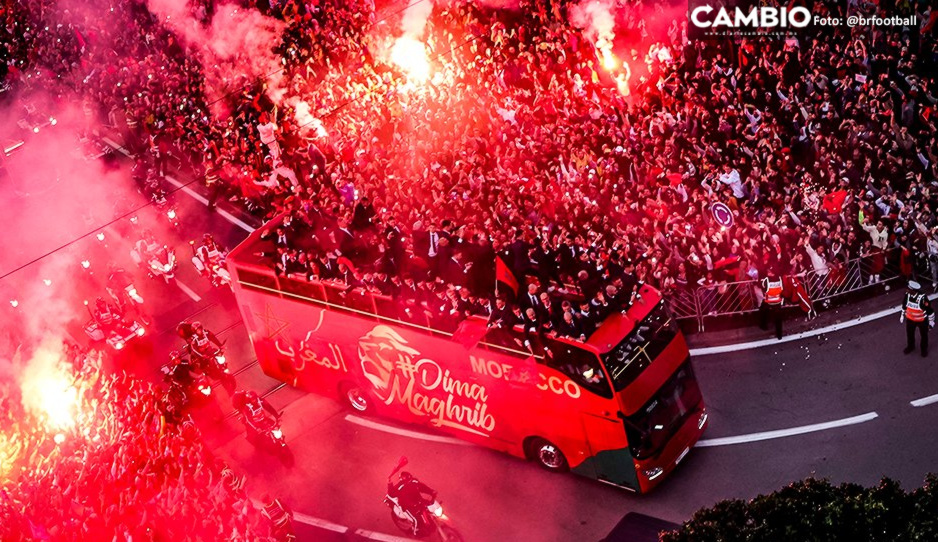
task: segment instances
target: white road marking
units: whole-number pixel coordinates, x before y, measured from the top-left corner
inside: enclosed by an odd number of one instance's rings
[[[354,424],[385,432],[422,440],[467,446],[471,446],[472,444],[459,439],[431,434],[399,428],[387,425],[350,414],[347,414],[344,419]]]
[[[408,538],[376,532],[363,529],[358,529],[353,534],[370,539],[385,542],[413,542],[415,539]]]
[[[327,520],[311,516],[297,512],[293,512],[293,518],[295,521],[327,530],[339,533],[347,533],[350,529],[349,527],[331,522]]]
[[[188,186],[184,185],[173,177],[168,175],[164,178],[178,188],[180,188],[194,199],[207,206],[208,202],[207,198],[197,193]],[[256,231],[253,227],[244,222],[223,209],[216,209],[221,216],[233,224],[238,226],[249,233]]]
[[[863,423],[879,417],[875,411],[861,415],[828,422],[778,430],[728,437],[700,440],[695,447],[707,447],[731,445],[781,438]]]
[[[337,533],[344,534],[350,532],[350,527],[332,522],[331,521],[294,511],[292,512],[294,520],[301,523]],[[396,536],[363,529],[358,529],[353,533],[358,536],[382,542],[414,542],[413,539]],[[250,500],[257,509],[264,509],[264,503],[256,499]]]
[[[897,321],[901,305],[893,308],[883,310],[848,321],[834,324],[821,328],[810,330],[792,335],[784,336],[781,340],[773,338],[735,344],[690,349],[691,355],[700,356],[740,351],[775,345],[800,340],[849,328],[889,316],[895,316]],[[928,297],[932,300],[938,299],[938,294],[934,294]]]
[[[199,194],[187,186],[185,186],[173,177],[168,175],[164,178],[204,205],[208,206],[208,199]],[[255,229],[225,210],[217,209],[218,213],[227,220],[243,229],[251,234]],[[124,147],[111,139],[103,136],[102,140],[116,150],[128,157],[133,157]]]
[[[188,296],[194,301],[197,302],[201,301],[202,298],[193,290],[189,287],[177,279],[176,278],[175,282],[178,287]]]
[[[937,394],[911,401],[910,404],[914,407],[920,407],[929,405],[934,403],[938,403],[938,394]]]
[[[114,149],[128,157],[132,157],[130,153],[124,147],[113,140],[105,136],[102,136],[102,140]]]

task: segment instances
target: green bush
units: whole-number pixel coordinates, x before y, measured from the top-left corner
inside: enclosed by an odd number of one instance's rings
[[[710,508],[701,509],[678,530],[661,534],[661,542],[898,542],[906,541],[925,542],[938,541],[938,476],[929,473],[923,486],[910,492],[904,491],[897,482],[885,477],[878,486],[866,488],[856,484],[831,485],[827,480],[809,479],[794,483],[769,495],[761,495],[749,501],[735,500],[722,501]]]

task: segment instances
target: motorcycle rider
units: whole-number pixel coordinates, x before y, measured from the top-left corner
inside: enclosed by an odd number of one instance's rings
[[[249,426],[255,433],[259,433],[263,431],[263,424],[268,415],[273,416],[276,420],[280,420],[280,413],[267,401],[252,390],[241,390],[234,393],[232,400],[233,405]]]
[[[225,250],[216,243],[213,237],[210,233],[203,234],[203,243],[197,250],[197,254],[204,264],[206,271],[210,272],[214,266],[220,266],[226,254]]]
[[[222,353],[223,344],[214,333],[205,328],[197,321],[190,324],[183,322],[177,328],[178,333],[187,343],[186,349],[190,352],[196,362],[208,375],[219,380],[229,393],[234,393],[235,381],[234,376],[229,373],[226,364],[222,361],[216,360],[216,356]]]
[[[214,333],[204,328],[200,322],[196,321],[191,324],[191,331],[185,339],[191,352],[200,358],[204,359],[213,354],[217,350],[219,350],[223,347],[221,342]]]
[[[150,229],[145,229],[142,233],[141,239],[136,242],[134,246],[138,255],[142,261],[147,261],[153,258],[153,256],[160,247],[160,245]]]
[[[416,537],[418,532],[422,530],[424,519],[420,510],[436,499],[437,492],[425,484],[416,479],[412,474],[406,471],[402,471],[396,484],[389,479],[388,486],[388,495],[397,498],[401,508],[409,517],[413,524],[413,533]],[[424,495],[430,495],[428,500]]]
[[[230,275],[224,265],[227,252],[224,248],[217,244],[211,234],[207,233],[203,237],[203,244],[196,249],[193,261],[196,266],[203,275],[209,278],[214,286],[230,283]]]
[[[271,535],[278,541],[290,541],[295,540],[295,535],[293,527],[293,513],[279,499],[271,498],[267,493],[263,497],[264,506],[262,513],[271,522]]]
[[[122,314],[118,308],[114,305],[105,301],[102,297],[97,297],[91,312],[93,318],[101,330],[105,332],[113,332],[122,320]]]
[[[165,265],[170,263],[170,248],[160,244],[149,229],[143,231],[142,238],[135,243],[131,256],[139,267],[146,270],[148,275],[152,278],[157,275],[165,277],[167,273],[164,268]],[[153,271],[158,271],[155,275]]]

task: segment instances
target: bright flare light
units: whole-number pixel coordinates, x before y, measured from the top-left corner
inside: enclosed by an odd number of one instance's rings
[[[78,390],[72,385],[72,380],[63,363],[61,350],[52,345],[45,343],[37,349],[24,373],[21,385],[24,406],[43,419],[49,430],[59,431],[66,430],[74,426],[79,402]]]
[[[397,39],[391,49],[391,60],[405,72],[409,80],[416,83],[423,83],[430,77],[430,67],[425,46],[423,43],[409,35],[403,35]]]
[[[96,236],[99,241],[104,241],[105,237],[105,233],[101,232],[96,235]]]
[[[603,66],[606,70],[611,71],[616,70],[619,66],[616,58],[608,48],[601,49],[602,62]]]
[[[84,269],[88,269],[90,266],[90,261],[88,260],[83,260],[81,261],[81,265]]]

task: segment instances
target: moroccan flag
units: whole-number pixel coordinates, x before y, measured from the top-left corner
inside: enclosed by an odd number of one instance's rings
[[[496,256],[496,280],[504,283],[510,287],[517,296],[520,285],[505,262],[498,256]]]
[[[825,195],[823,199],[822,206],[829,214],[840,214],[843,209],[843,205],[847,196],[847,190],[838,190]]]
[[[467,349],[474,347],[485,335],[488,330],[485,320],[469,318],[462,321],[453,335],[452,339],[460,344]]]
[[[783,297],[793,303],[797,304],[806,314],[814,310],[813,303],[808,293],[802,280],[796,276],[791,275],[784,278],[783,291]]]

